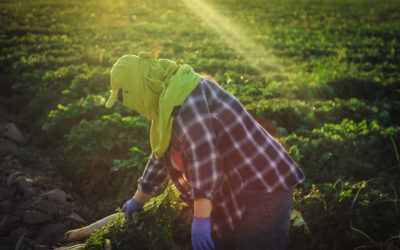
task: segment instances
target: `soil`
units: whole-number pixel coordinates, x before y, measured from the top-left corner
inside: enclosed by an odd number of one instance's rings
[[[63,238],[66,231],[88,224],[78,213],[74,211],[74,202],[77,196],[72,192],[72,184],[65,180],[59,175],[45,166],[42,166],[38,163],[23,164],[21,158],[27,143],[23,135],[14,123],[7,121],[7,115],[4,111],[0,109],[0,250],[5,249],[33,249],[37,250],[52,249],[65,245]]]

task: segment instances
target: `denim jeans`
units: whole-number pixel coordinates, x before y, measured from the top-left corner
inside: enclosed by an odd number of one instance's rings
[[[216,249],[227,249],[231,250],[238,249],[250,249],[259,250],[266,249],[281,250],[285,249],[288,238],[288,234],[290,223],[290,211],[292,200],[293,188],[288,190],[269,193],[262,191],[246,191],[245,196],[244,194],[247,209],[244,216],[237,226],[235,232],[230,231],[226,231],[222,239],[214,239],[216,245]]]

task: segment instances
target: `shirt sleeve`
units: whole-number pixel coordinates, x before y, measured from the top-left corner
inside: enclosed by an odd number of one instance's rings
[[[152,156],[149,160],[142,176],[138,181],[138,188],[141,192],[155,196],[161,193],[165,188],[169,178],[167,168],[165,164],[165,157],[161,157],[157,159],[153,153]]]
[[[180,120],[181,134],[181,142],[183,145],[183,151],[184,155],[183,160],[186,174],[192,187],[191,194],[191,199],[208,198],[206,199],[214,200],[222,182],[223,175],[216,141],[216,135],[213,127],[212,118],[207,105],[207,101],[197,101],[190,98],[189,103],[190,108],[185,110],[186,115]]]

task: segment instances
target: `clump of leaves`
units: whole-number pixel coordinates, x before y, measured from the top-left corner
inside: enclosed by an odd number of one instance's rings
[[[105,227],[93,234],[86,242],[85,249],[109,249],[111,245],[111,249],[190,249],[191,244],[190,237],[190,227],[180,218],[179,213],[184,204],[178,201],[178,192],[171,183],[162,194],[154,198],[146,204],[143,210],[134,213],[126,218],[121,214],[116,220],[112,221]]]
[[[127,177],[131,181],[137,179],[143,170],[149,154],[150,148],[148,141],[148,134],[149,122],[142,116],[122,116],[118,113],[114,113],[109,115],[105,115],[96,120],[82,120],[76,125],[72,127],[68,134],[64,135],[64,142],[58,149],[61,160],[57,167],[65,172],[72,174],[72,178],[76,178],[82,185],[80,189],[85,193],[89,194],[101,194],[110,189],[110,185],[119,181],[125,182]]]
[[[66,154],[73,154],[78,161],[84,165],[88,166],[99,162],[103,162],[111,167],[112,165],[112,159],[121,159],[126,158],[126,154],[133,145],[147,151],[149,150],[148,138],[148,122],[143,116],[124,117],[117,113],[112,113],[114,114],[102,116],[102,118],[97,120],[83,120],[78,124],[71,128],[70,132],[64,136],[67,141],[67,146],[63,147]]]
[[[331,247],[329,243],[325,241],[324,237],[341,234],[341,240],[335,244],[336,248],[351,249],[362,245],[379,249],[396,249],[400,244],[400,238],[398,238],[400,218],[398,214],[400,207],[398,200],[398,193],[397,189],[398,181],[380,178],[373,178],[368,180],[356,181],[350,178],[346,180],[341,177],[334,182],[323,183],[316,185],[312,184],[310,192],[305,196],[295,192],[295,196],[302,197],[299,199],[295,199],[294,208],[301,210],[299,218],[304,219],[304,223],[300,224],[303,228],[292,227],[291,232],[291,244],[294,250],[296,245],[308,246],[307,245],[317,246],[321,249],[330,249]],[[298,215],[300,211],[295,211]],[[296,220],[293,225],[295,227]]]
[[[393,141],[399,140],[399,127],[392,127],[384,128],[378,122],[374,120],[368,123],[364,120],[358,123],[351,120],[344,119],[340,124],[326,123],[320,128],[309,131],[300,129],[286,138],[286,142],[291,145],[290,152],[295,160],[302,166],[309,178],[311,177],[314,183],[329,182],[333,181],[341,176],[351,176],[359,180],[372,178],[387,171],[388,172],[397,174],[397,167],[398,163],[395,156],[395,151]],[[380,149],[372,152],[371,148]]]
[[[82,119],[91,120],[94,118],[98,118],[101,110],[104,109],[104,105],[106,100],[104,97],[97,95],[89,95],[85,98],[81,98],[80,100],[70,103],[66,106],[59,104],[56,109],[50,111],[46,120],[42,126],[42,130],[46,140],[46,144],[53,143],[61,139],[71,128],[82,120]]]

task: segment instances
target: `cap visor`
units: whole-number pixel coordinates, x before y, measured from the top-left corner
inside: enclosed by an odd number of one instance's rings
[[[107,101],[105,105],[108,109],[109,108],[113,107],[117,99],[118,93],[118,89],[114,91],[114,90],[111,91],[111,95]]]

